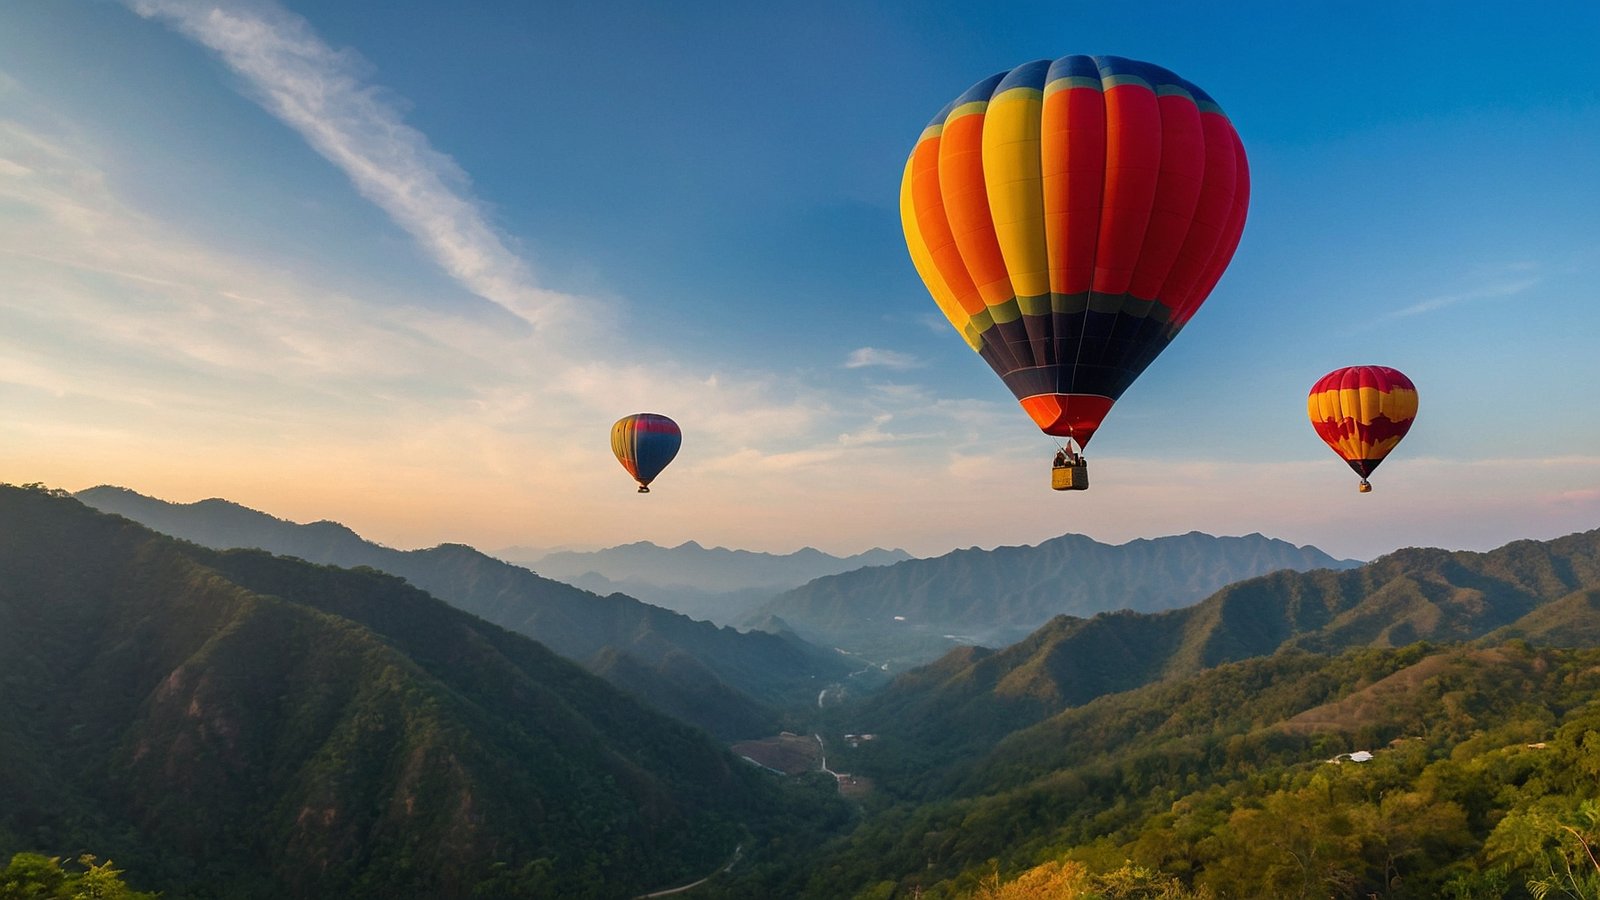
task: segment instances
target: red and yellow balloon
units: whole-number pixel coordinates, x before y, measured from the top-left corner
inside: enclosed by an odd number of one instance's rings
[[[1308,399],[1308,415],[1315,431],[1361,478],[1358,490],[1363,493],[1371,491],[1368,477],[1409,431],[1418,409],[1418,394],[1411,380],[1396,369],[1382,366],[1352,366],[1334,370],[1321,378],[1312,386]]]
[[[941,110],[924,130],[905,167],[901,190],[901,221],[912,260],[935,302],[963,338],[995,370],[1043,432],[1085,445],[1117,399],[1189,321],[1216,285],[1238,246],[1248,207],[1249,179],[1245,150],[1231,122],[1207,93],[1165,68],[1116,56],[1074,56],[1031,62],[980,81]]]

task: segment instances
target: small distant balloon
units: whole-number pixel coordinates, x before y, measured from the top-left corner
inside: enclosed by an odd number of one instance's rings
[[[1352,366],[1334,370],[1317,381],[1311,389],[1308,399],[1309,418],[1316,432],[1361,478],[1358,490],[1364,494],[1372,489],[1367,479],[1407,433],[1418,411],[1418,396],[1414,384],[1398,370],[1382,366]]]
[[[618,420],[612,427],[611,436],[612,449],[622,466],[638,483],[640,493],[649,493],[649,485],[674,458],[681,447],[681,431],[677,423],[667,416],[654,413],[637,413]]]

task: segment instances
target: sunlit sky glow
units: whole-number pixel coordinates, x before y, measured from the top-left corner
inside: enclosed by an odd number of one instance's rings
[[[390,546],[608,546],[637,540],[847,553],[882,545],[929,556],[960,546],[1034,543],[1072,530],[1111,542],[1190,531],[1266,534],[1365,559],[1408,544],[1478,549],[1600,526],[1600,60],[1600,5],[1355,4],[625,3],[25,1],[0,5],[0,480],[77,489],[110,482],[177,502],[220,496],[297,521],[332,518]],[[1091,448],[1094,489],[1065,496],[1046,489],[1051,443],[936,312],[905,254],[896,200],[904,157],[931,114],[979,78],[1033,58],[1115,52],[1165,65],[1208,89],[1235,122],[1252,162],[1253,202],[1238,256],[1198,317],[1120,401]],[[1417,425],[1365,494],[1305,422],[1305,391],[1330,368],[1359,363],[1389,364],[1411,375],[1422,399]],[[687,435],[680,458],[643,498],[609,454],[609,424],[635,410],[671,414]]]

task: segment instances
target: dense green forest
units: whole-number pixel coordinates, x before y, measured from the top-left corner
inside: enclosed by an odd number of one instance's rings
[[[1477,554],[1408,549],[1353,571],[1281,572],[1229,586],[1193,608],[1059,618],[1012,648],[959,650],[855,702],[786,712],[827,737],[829,768],[862,776],[871,788],[848,803],[825,772],[780,779],[736,759],[702,731],[662,715],[569,661],[373,568],[339,569],[257,551],[218,551],[165,537],[42,488],[0,487],[0,779],[0,856],[59,894],[110,865],[60,863],[90,849],[113,856],[136,888],[171,898],[309,896],[630,897],[718,873],[687,896],[991,900],[1030,898],[1600,898],[1600,531]],[[679,696],[715,698],[715,680],[696,658],[669,652],[649,666],[618,652],[598,661],[618,684],[666,679]],[[696,715],[730,732],[759,727],[732,702]]]
[[[1515,641],[1486,648],[1428,646],[1350,651],[1335,657],[1293,651],[1095,700],[1018,733],[953,772],[936,800],[908,802],[880,796],[864,823],[820,860],[773,889],[807,897],[1301,897],[1468,898],[1599,895],[1600,875],[1587,856],[1600,831],[1600,651],[1539,648]],[[876,741],[845,754],[833,766],[889,774],[901,761],[893,746]],[[1373,754],[1366,762],[1335,758],[1361,749]]]
[[[111,861],[99,862],[93,855],[84,854],[74,863],[63,864],[59,857],[49,857],[33,853],[16,853],[0,872],[0,900],[156,900],[158,894],[134,890],[129,887]]]
[[[1395,647],[1421,640],[1446,641],[1522,637],[1534,642],[1583,647],[1600,628],[1595,599],[1600,590],[1600,530],[1544,542],[1520,541],[1484,554],[1407,548],[1352,571],[1279,572],[1230,585],[1195,606],[1150,615],[1122,610],[1088,619],[1060,616],[1021,642],[997,651],[965,648],[907,674],[844,713],[838,731],[880,733],[894,748],[901,763],[878,775],[895,795],[912,798],[943,792],[945,771],[1023,728],[1107,694],[1194,675],[1224,663],[1291,650],[1335,653],[1355,647]]]
[[[132,519],[158,531],[215,549],[251,548],[347,568],[368,567],[400,577],[444,601],[506,629],[533,638],[555,652],[589,668],[658,709],[728,740],[761,737],[783,721],[778,709],[788,703],[803,704],[815,697],[817,680],[843,677],[851,668],[837,653],[808,645],[789,634],[738,631],[689,618],[621,594],[599,596],[547,578],[457,543],[404,552],[367,541],[345,526],[326,521],[301,525],[219,499],[176,505],[118,488],[100,487],[75,495],[87,505]]]
[[[828,785],[776,779],[735,758],[703,732],[661,715],[540,645],[449,606],[395,577],[369,569],[337,569],[255,551],[218,552],[169,538],[46,489],[0,487],[0,767],[0,855],[30,852],[71,858],[87,847],[116,859],[134,883],[170,897],[619,897],[693,880],[721,866],[738,846],[752,865],[817,840],[850,816]]]
[[[1600,530],[1544,542],[1520,541],[1487,553],[1406,549],[1353,571],[1281,572],[1231,585],[1196,606],[1158,614],[1108,613],[1089,619],[1059,618],[1018,644],[998,651],[964,648],[849,706],[824,711],[828,733],[873,733],[873,741],[834,742],[829,766],[869,777],[876,786],[862,824],[823,855],[763,886],[773,895],[831,897],[1095,896],[1370,897],[1587,896],[1596,791],[1600,657],[1590,648],[1599,629]],[[1357,749],[1375,754],[1371,760],[1329,761]],[[747,884],[728,896],[759,895]]]

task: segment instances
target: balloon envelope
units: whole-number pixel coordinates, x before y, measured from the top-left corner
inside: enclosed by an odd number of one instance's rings
[[[620,418],[613,426],[611,434],[612,450],[626,471],[639,482],[641,488],[646,488],[675,457],[681,445],[681,432],[678,425],[666,416],[653,413],[639,413]]]
[[[1418,409],[1418,395],[1412,382],[1401,372],[1385,366],[1354,366],[1337,369],[1318,380],[1311,389],[1308,399],[1309,418],[1318,435],[1365,480],[1400,441],[1410,428]]]
[[[945,107],[924,130],[905,167],[901,191],[901,217],[910,255],[929,292],[951,323],[998,374],[1043,432],[1087,443],[1112,405],[1189,320],[1217,283],[1238,245],[1249,201],[1248,167],[1241,141],[1223,111],[1203,90],[1160,66],[1112,56],[1071,56],[1032,62],[982,80]]]

